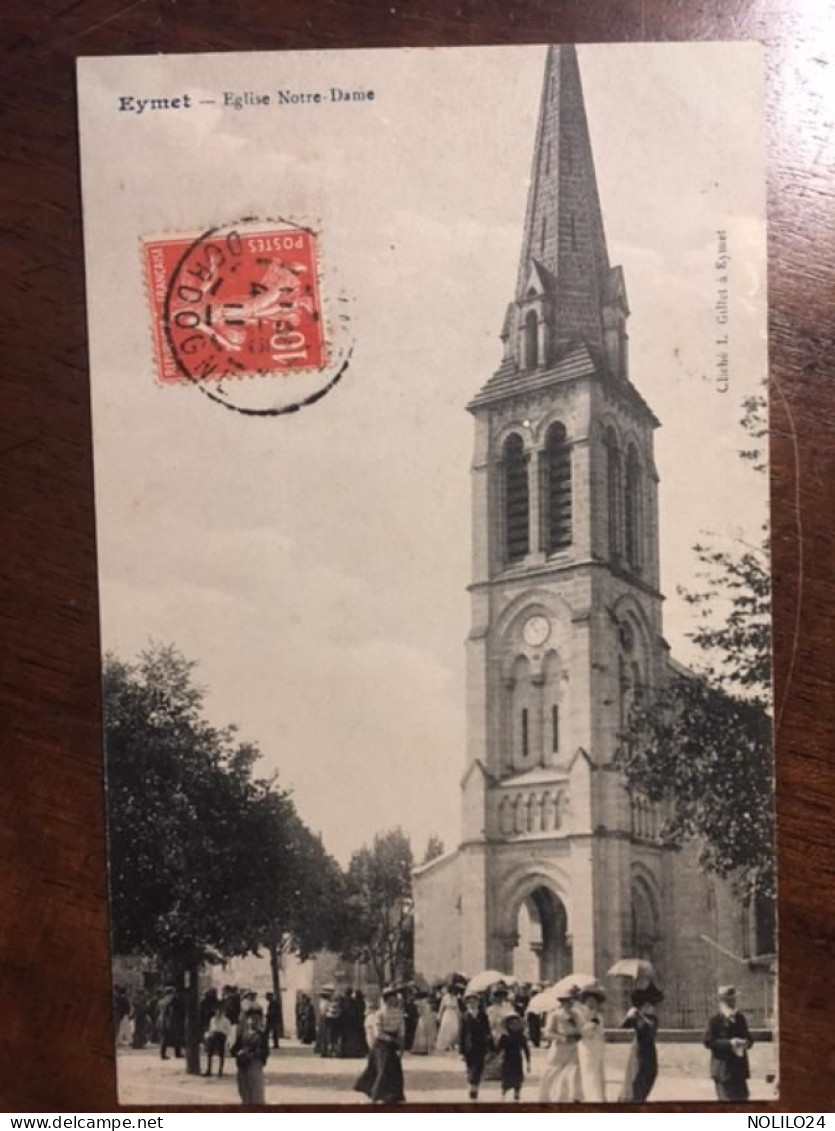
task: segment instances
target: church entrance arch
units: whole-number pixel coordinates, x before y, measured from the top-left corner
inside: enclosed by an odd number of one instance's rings
[[[512,974],[522,982],[539,983],[551,983],[572,971],[572,957],[566,909],[561,899],[548,886],[540,885],[531,890],[520,903],[517,914],[516,943],[512,955]]]

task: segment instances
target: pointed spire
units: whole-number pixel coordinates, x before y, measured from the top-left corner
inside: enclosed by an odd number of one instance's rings
[[[610,269],[576,51],[572,44],[548,48],[528,200],[524,237],[515,296],[517,305],[536,290],[552,292],[550,337],[553,344],[581,337],[592,346],[604,346],[603,308],[607,303]]]

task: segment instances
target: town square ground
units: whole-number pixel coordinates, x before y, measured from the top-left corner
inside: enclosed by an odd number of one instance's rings
[[[239,1103],[234,1065],[228,1062],[225,1076],[206,1078],[185,1075],[183,1060],[161,1060],[156,1049],[136,1050],[125,1049],[118,1052],[119,1102],[139,1105],[150,1110],[166,1105],[229,1105]],[[276,1105],[321,1105],[366,1102],[351,1089],[365,1062],[354,1059],[323,1059],[295,1041],[286,1040],[279,1051],[272,1052],[265,1072],[267,1104]],[[656,1102],[686,1101],[709,1102],[716,1098],[708,1073],[708,1054],[699,1042],[663,1042],[658,1044],[659,1076],[651,1098]],[[404,1058],[406,1093],[409,1103],[466,1103],[466,1093],[463,1064],[454,1052],[424,1057],[406,1054]],[[751,1049],[751,1101],[767,1101],[775,1097],[775,1085],[766,1081],[774,1072],[774,1044],[761,1042]],[[611,1102],[617,1099],[629,1049],[626,1043],[607,1044],[607,1097]],[[533,1049],[532,1068],[523,1091],[523,1101],[536,1102],[548,1051]],[[486,1104],[502,1102],[498,1083],[484,1083],[480,1098]]]

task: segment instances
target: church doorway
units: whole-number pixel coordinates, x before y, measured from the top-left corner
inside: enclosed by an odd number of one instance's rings
[[[571,946],[567,929],[567,914],[563,903],[548,887],[541,886],[532,890],[520,905],[517,920],[517,944],[513,952],[512,974],[521,982],[536,983],[551,983],[571,972],[572,968]]]

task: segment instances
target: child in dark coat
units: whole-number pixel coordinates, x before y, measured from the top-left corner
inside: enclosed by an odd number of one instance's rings
[[[524,1033],[522,1018],[515,1014],[504,1019],[498,1044],[499,1050],[502,1055],[501,1086],[503,1099],[512,1089],[514,1101],[519,1103],[524,1079],[523,1055],[529,1072],[531,1063],[529,1044]]]

